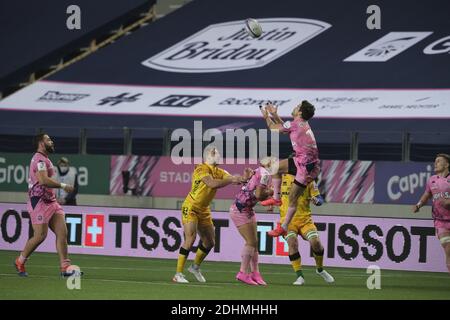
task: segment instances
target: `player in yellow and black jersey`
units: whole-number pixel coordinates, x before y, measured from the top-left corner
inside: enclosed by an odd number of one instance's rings
[[[326,282],[330,283],[334,282],[334,278],[329,273],[323,269],[323,261],[324,249],[321,243],[317,229],[312,218],[312,214],[310,206],[310,201],[317,205],[322,205],[323,199],[314,181],[307,185],[305,192],[298,198],[297,209],[288,227],[287,234],[285,238],[288,243],[289,251],[289,258],[294,270],[297,275],[297,280],[292,284],[297,285],[303,285],[305,281],[302,270],[301,259],[298,248],[298,235],[301,235],[303,239],[309,242],[316,262],[316,273],[320,275]],[[290,188],[294,181],[295,177],[285,173],[282,177],[281,194],[282,205],[280,207],[280,222],[283,223],[287,210]]]
[[[184,242],[180,248],[176,271],[172,281],[182,283],[189,283],[183,273],[184,267],[189,253],[198,234],[201,240],[197,250],[194,262],[188,269],[196,278],[199,282],[206,282],[199,268],[200,265],[215,244],[215,231],[212,219],[210,207],[210,203],[214,199],[217,189],[233,184],[243,183],[249,179],[252,173],[251,169],[246,169],[243,176],[232,176],[225,170],[218,167],[218,163],[220,155],[217,149],[213,147],[205,151],[205,158],[203,163],[196,166],[192,176],[192,184],[191,189],[182,206],[182,220],[185,238]]]

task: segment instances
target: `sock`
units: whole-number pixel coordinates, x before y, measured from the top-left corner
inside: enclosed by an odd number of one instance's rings
[[[313,251],[314,258],[316,262],[316,267],[318,272],[322,272],[323,270],[323,261],[324,249],[322,248],[323,249],[319,252],[315,252]]]
[[[254,253],[254,247],[253,247],[246,245],[242,248],[241,255],[242,259],[241,264],[240,271],[244,273],[248,273],[249,265]]]
[[[291,264],[297,276],[298,277],[303,275],[301,268],[301,257],[299,253],[299,252],[296,253],[288,256],[291,262]]]
[[[186,261],[190,251],[182,247],[180,247],[179,254],[177,262],[176,272],[178,273],[182,273],[183,272]]]
[[[450,264],[447,264],[447,267],[450,274]]]
[[[69,259],[64,259],[60,261],[60,266],[62,271],[63,270],[67,269],[67,267],[71,265],[71,260]]]
[[[259,256],[258,250],[255,248],[253,256],[251,262],[250,261],[251,271],[254,272],[259,273],[259,268],[258,264]]]
[[[208,254],[212,248],[205,248],[201,242],[198,247],[194,261],[194,266],[198,268]]]
[[[288,226],[297,209],[297,207],[293,207],[289,206],[283,223],[282,226],[282,227],[284,230],[288,230]]]
[[[21,253],[18,258],[19,263],[23,264],[27,261],[27,257],[26,259],[22,254],[23,253]]]
[[[280,197],[281,180],[280,178],[273,178],[272,181],[273,189],[274,191],[273,198],[277,200],[280,200],[281,195]]]

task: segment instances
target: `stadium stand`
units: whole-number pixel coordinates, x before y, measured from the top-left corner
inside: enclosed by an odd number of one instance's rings
[[[342,17],[357,13],[358,7],[353,7],[341,17],[337,12],[343,10],[340,4],[324,1],[322,5],[289,1],[286,6],[273,6],[267,1],[267,9],[258,18],[290,16],[287,8],[296,8],[306,16],[315,16],[322,26],[330,26],[299,47],[260,68],[254,68],[222,72],[167,72],[151,67],[151,58],[209,26],[240,19],[251,14],[256,0],[243,3],[238,1],[222,2],[211,8],[207,1],[198,0],[190,2],[178,10],[105,48],[1,101],[0,110],[4,125],[0,129],[3,142],[0,151],[19,151],[20,147],[14,141],[27,141],[37,130],[49,131],[58,143],[64,141],[67,152],[101,154],[168,154],[171,129],[180,128],[193,129],[193,120],[204,120],[205,129],[238,124],[239,128],[264,128],[264,123],[258,119],[257,102],[239,106],[255,112],[250,116],[236,117],[218,102],[216,95],[221,89],[232,88],[247,89],[245,98],[257,100],[260,95],[253,89],[280,90],[304,90],[318,109],[317,116],[311,121],[320,145],[322,159],[416,160],[431,161],[438,150],[449,149],[450,133],[448,123],[429,113],[427,108],[445,110],[445,89],[450,87],[449,78],[445,73],[449,66],[444,54],[432,54],[433,61],[424,53],[425,49],[445,38],[448,22],[445,11],[435,9],[447,6],[445,1],[437,1],[432,5],[411,10],[398,17],[389,30],[370,31],[354,27],[355,21],[348,21]],[[422,28],[414,22],[429,16],[425,39],[385,62],[346,62],[346,58],[385,35],[400,30],[414,32]],[[154,88],[167,87],[171,94],[181,94],[194,84],[207,98],[197,106],[208,106],[212,113],[200,116],[188,113],[194,108],[152,107],[160,95],[150,92]],[[60,84],[76,93],[85,84],[91,91],[92,99],[88,102],[91,113],[72,108],[66,109],[70,105],[53,103],[49,109],[35,117],[35,112],[43,109],[37,99],[47,91],[61,89]],[[376,101],[379,115],[359,117],[350,113],[336,118],[329,117],[329,109],[351,107],[358,113],[371,101]],[[95,111],[106,97],[95,88],[104,88],[113,99],[126,93],[124,88],[137,94],[134,102],[110,105],[109,110]],[[302,98],[302,91],[287,96],[286,110]],[[130,15],[143,5],[152,3],[143,1],[128,2]],[[287,139],[282,137],[280,150],[283,155],[291,152]],[[402,3],[384,3],[386,10],[397,9]],[[115,20],[117,16],[124,17],[124,8],[120,8],[108,23]],[[407,92],[412,89],[420,96],[411,99]],[[126,116],[114,114],[116,108],[125,110]],[[127,111],[136,108],[144,110],[144,115]],[[203,19],[197,19],[198,12],[209,11]],[[396,92],[402,95],[401,99],[391,98],[390,94]],[[17,106],[17,100],[28,99],[26,105]],[[351,44],[341,40],[349,37],[354,39]],[[346,88],[353,92],[334,94]],[[232,9],[239,2],[240,11]],[[409,110],[419,113],[411,117]],[[28,135],[22,133],[24,129],[31,131]],[[88,36],[83,34],[78,43]],[[396,114],[395,108],[404,109]],[[396,76],[385,77],[388,72]],[[361,100],[355,98],[356,91]],[[386,151],[382,156],[378,150]]]

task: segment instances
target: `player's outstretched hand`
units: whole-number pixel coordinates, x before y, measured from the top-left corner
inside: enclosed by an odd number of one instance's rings
[[[67,184],[64,188],[64,192],[65,191],[68,193],[70,193],[74,191],[74,187],[71,185]]]
[[[250,168],[245,168],[244,171],[244,173],[243,177],[245,181],[246,181],[251,178],[254,174],[254,170]]]
[[[324,202],[324,200],[322,196],[321,195],[317,195],[319,196],[312,197],[312,202],[313,200],[314,205],[319,206],[321,206]]]
[[[415,213],[417,213],[418,212],[420,208],[419,209],[418,205],[414,205],[413,208],[412,212]]]
[[[232,180],[231,178],[232,184],[236,185],[241,184],[245,182],[244,179],[244,177],[240,176],[232,176]]]
[[[261,106],[259,106],[261,112],[264,118],[264,119],[268,118],[269,115],[268,112],[265,107]]]
[[[267,110],[269,114],[277,114],[278,106],[273,105],[271,102],[268,102],[266,105],[266,110]]]

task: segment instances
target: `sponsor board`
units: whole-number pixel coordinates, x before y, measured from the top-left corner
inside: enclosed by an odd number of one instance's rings
[[[345,59],[346,62],[383,62],[387,61],[406,50],[425,38],[432,34],[432,32],[391,32],[364,48]]]
[[[64,155],[53,154],[49,157],[56,167],[57,160],[64,156],[70,160],[70,164],[76,171],[78,176],[79,194],[108,194],[110,166],[110,156],[98,155],[76,155],[74,154]],[[0,191],[24,192],[28,192],[28,186],[29,166],[33,154],[0,153]],[[56,148],[58,147],[56,140]]]
[[[316,106],[315,118],[346,118],[390,119],[413,118],[429,119],[438,118],[450,118],[450,89],[419,90],[387,89],[368,90],[326,89],[283,89],[221,88],[178,87],[137,86],[65,83],[46,81],[39,81],[0,101],[0,110],[24,110],[58,112],[112,114],[186,116],[199,117],[261,117],[258,106],[268,101],[272,101],[279,105],[279,115],[290,119],[292,110],[302,100],[307,99]],[[48,92],[56,89],[62,92],[83,92],[90,95],[79,100],[69,103],[62,101],[36,101]]]
[[[89,96],[89,94],[68,93],[64,92],[54,91],[48,91],[42,96],[37,99],[37,101],[58,102],[64,102],[68,103],[78,101],[84,98]]]
[[[434,173],[434,169],[432,163],[426,163],[414,162],[410,163],[396,162],[377,162],[375,174],[375,203],[400,204],[415,204],[420,198],[425,191],[427,181]]]
[[[132,156],[111,156],[110,195],[124,195],[122,171],[130,171],[130,182],[137,190],[137,194],[144,196],[167,197],[186,197],[191,187],[194,164],[174,164],[170,157]],[[372,203],[374,196],[375,163],[370,161],[342,161],[324,160],[320,162],[322,168],[318,181],[319,187],[327,202],[350,203]],[[226,159],[224,164],[219,166],[232,174],[242,174],[246,167],[256,168],[255,164],[251,165],[243,163],[226,164]],[[228,186],[217,191],[216,199],[234,199],[239,190],[239,186]]]
[[[377,218],[367,218],[351,216],[313,216],[325,251],[324,261],[326,266],[354,268],[366,268],[374,263],[382,269],[447,272],[444,253],[439,242],[436,238],[432,220]],[[176,259],[183,237],[180,211],[170,210],[85,207],[65,207],[66,217],[69,233],[68,237],[70,253]],[[0,250],[20,251],[31,234],[31,225],[25,204],[0,204]],[[244,241],[229,218],[229,214],[224,212],[213,212],[216,244],[207,259],[211,261],[240,261],[240,251],[235,248],[243,245]],[[258,247],[261,263],[289,264],[286,245],[283,241],[268,237],[266,233],[277,223],[279,216],[274,214],[257,214],[258,226]],[[314,265],[314,259],[308,245],[302,241],[299,246],[303,265]],[[47,238],[38,249],[37,252],[55,252],[55,237],[50,231]]]
[[[234,21],[210,25],[184,40],[142,62],[144,66],[163,71],[185,73],[196,73],[219,72],[247,69],[262,67],[277,59],[315,37],[332,26],[325,22],[317,20],[296,18],[263,18],[258,20],[262,27],[264,33],[258,38],[253,38],[249,36],[244,28],[244,21]]]

